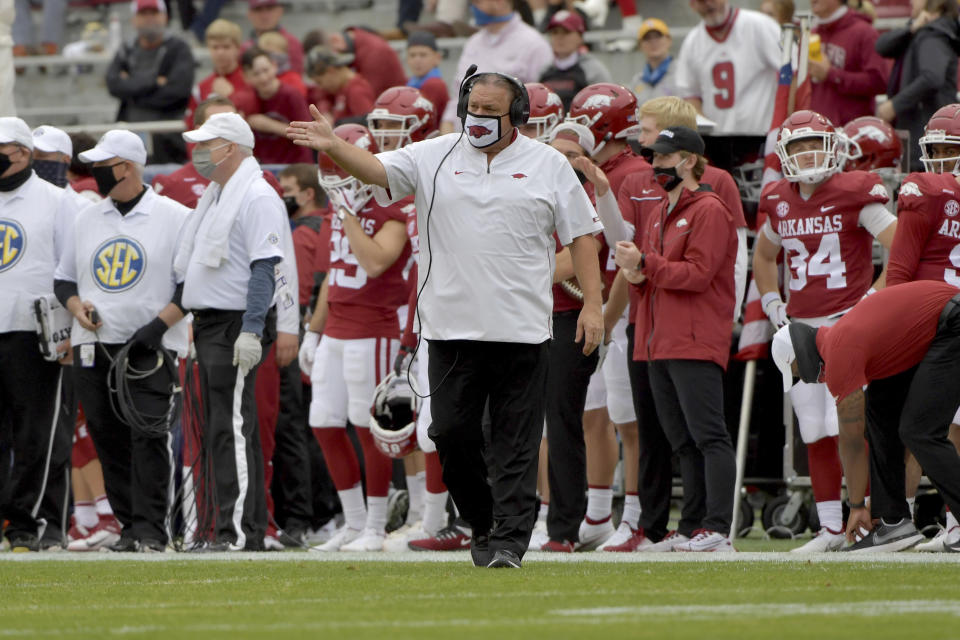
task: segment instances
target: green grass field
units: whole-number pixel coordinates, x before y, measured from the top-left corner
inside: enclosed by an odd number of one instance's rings
[[[608,554],[580,554],[562,559],[541,554],[528,554],[521,571],[474,569],[465,554],[333,557],[294,552],[210,557],[170,553],[131,560],[118,554],[0,555],[0,637],[141,638],[458,638],[766,638],[957,638],[960,615],[960,558],[906,553],[853,561],[841,553],[805,560],[775,552],[691,558],[688,554],[662,554],[644,559],[630,553],[629,562],[612,562]],[[740,548],[775,548],[797,544],[744,541]]]

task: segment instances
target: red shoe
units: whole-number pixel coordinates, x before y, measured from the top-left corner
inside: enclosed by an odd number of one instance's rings
[[[70,516],[70,527],[67,536],[68,543],[88,537],[90,532],[86,527],[84,527],[77,522],[75,514]]]
[[[612,552],[638,552],[646,550],[654,544],[647,536],[646,538],[643,527],[635,529],[625,522],[622,522],[614,535],[603,545],[598,548],[599,551]]]
[[[541,547],[541,551],[563,553],[574,553],[574,543],[567,541],[560,541],[550,540]]]
[[[408,548],[414,551],[454,551],[469,550],[471,545],[471,537],[461,529],[455,525],[451,525],[439,531],[435,536],[421,539],[408,541]]]
[[[91,529],[86,537],[69,543],[67,547],[68,551],[97,551],[103,549],[108,549],[120,540],[121,534],[121,525],[112,514],[108,515],[98,514],[99,519],[97,525]]]

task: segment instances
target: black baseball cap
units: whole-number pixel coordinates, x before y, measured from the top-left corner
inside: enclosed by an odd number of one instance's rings
[[[433,33],[426,31],[415,31],[410,33],[407,39],[407,47],[414,46],[425,46],[435,51],[438,51],[436,37]]]
[[[651,152],[666,154],[682,151],[703,155],[705,151],[705,144],[701,136],[695,131],[689,128],[680,126],[673,126],[662,130],[653,144],[646,148]]]
[[[794,322],[789,324],[789,333],[795,351],[799,377],[803,382],[814,384],[818,382],[823,362],[822,358],[817,348],[816,341],[817,329],[808,325]]]

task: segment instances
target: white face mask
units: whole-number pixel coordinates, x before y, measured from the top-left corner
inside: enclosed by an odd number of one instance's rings
[[[502,116],[484,116],[478,115],[468,112],[464,122],[464,132],[470,144],[476,148],[481,149],[491,146],[500,140],[503,136],[501,129],[501,120]]]

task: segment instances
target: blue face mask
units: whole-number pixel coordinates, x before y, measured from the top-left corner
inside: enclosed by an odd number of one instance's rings
[[[513,12],[503,16],[496,16],[482,11],[475,6],[471,4],[471,9],[474,20],[477,27],[482,27],[489,24],[506,22],[513,18]]]

